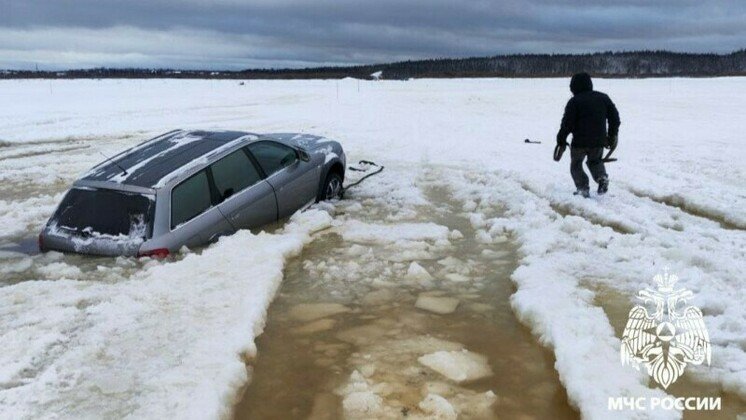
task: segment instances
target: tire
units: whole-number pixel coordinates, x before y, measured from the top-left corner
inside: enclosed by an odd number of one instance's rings
[[[340,175],[336,172],[330,172],[327,176],[321,189],[318,194],[317,201],[325,201],[340,197],[342,190],[342,179]]]

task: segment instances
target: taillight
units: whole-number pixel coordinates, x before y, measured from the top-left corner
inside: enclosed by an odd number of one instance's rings
[[[45,252],[44,246],[44,242],[43,233],[40,233],[38,237],[38,247],[40,252]]]
[[[166,248],[160,248],[156,249],[139,252],[137,256],[140,257],[149,257],[153,258],[162,259],[168,257],[170,253],[168,249]]]

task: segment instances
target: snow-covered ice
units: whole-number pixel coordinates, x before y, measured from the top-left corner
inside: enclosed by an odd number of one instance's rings
[[[32,418],[51,417],[56,413],[79,418],[110,417],[155,418],[173,417],[190,418],[215,418],[228,414],[239,389],[248,380],[243,358],[255,355],[254,337],[262,332],[267,307],[280,283],[285,260],[299,253],[313,232],[330,225],[331,218],[327,213],[316,210],[298,214],[281,233],[253,235],[246,230],[225,238],[198,254],[190,254],[176,262],[153,262],[127,280],[112,285],[95,281],[55,280],[28,281],[0,289],[0,346],[5,349],[0,356],[0,418]],[[59,269],[58,276],[64,276],[71,270]]]
[[[557,165],[550,158],[560,114],[569,95],[568,79],[490,79],[390,81],[252,81],[241,87],[234,81],[128,80],[0,81],[0,156],[0,285],[0,338],[5,349],[0,366],[0,412],[34,416],[45,409],[74,413],[94,412],[104,406],[116,414],[172,413],[199,405],[199,414],[212,418],[228,411],[227,401],[248,379],[239,355],[251,352],[256,328],[279,280],[284,260],[302,245],[295,234],[249,236],[242,233],[171,263],[94,262],[77,257],[29,256],[17,251],[35,235],[71,182],[98,162],[153,135],[176,128],[219,128],[263,132],[312,132],[342,141],[352,162],[363,158],[411,169],[411,176],[371,178],[369,195],[343,209],[351,216],[332,228],[352,243],[344,252],[365,260],[372,246],[385,246],[389,253],[378,257],[397,264],[403,283],[412,264],[439,258],[459,240],[459,233],[424,218],[414,219],[424,198],[414,185],[414,168],[433,167],[433,179],[461,203],[456,211],[471,221],[473,238],[489,248],[509,240],[519,245],[519,268],[510,276],[517,290],[511,301],[513,312],[555,356],[556,368],[570,400],[585,418],[610,418],[605,399],[617,395],[663,395],[663,391],[650,389],[644,376],[618,363],[618,319],[610,317],[601,292],[604,287],[630,299],[665,266],[680,276],[682,285],[696,293],[692,302],[703,310],[713,346],[712,366],[689,367],[685,375],[746,400],[746,314],[743,278],[746,268],[746,153],[742,143],[746,122],[741,116],[746,96],[746,78],[597,80],[594,85],[614,98],[622,117],[618,162],[610,165],[610,195],[583,200],[573,196],[566,160]],[[448,280],[467,286],[479,281],[469,261],[445,260],[449,264],[427,267],[434,281]],[[370,274],[351,263],[340,268],[307,267],[322,282],[344,277],[350,282],[364,281]],[[275,249],[267,258],[234,248],[252,243]],[[358,221],[378,202],[388,209],[376,222]],[[272,277],[249,278],[245,273],[272,266]],[[392,268],[372,260],[368,266],[376,275]],[[485,250],[484,256],[498,262],[507,257]],[[435,396],[421,408],[441,406]],[[457,406],[441,389],[427,394],[440,395]],[[523,144],[525,138],[541,140],[542,144]],[[380,275],[377,286],[392,287]],[[148,335],[159,339],[140,343]],[[155,391],[141,394],[132,389]]]

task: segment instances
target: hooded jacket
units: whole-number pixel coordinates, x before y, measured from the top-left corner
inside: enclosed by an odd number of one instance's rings
[[[601,92],[594,91],[591,78],[587,73],[578,73],[573,76],[570,83],[570,89],[573,95],[566,105],[560,129],[557,135],[557,143],[565,144],[568,134],[573,133],[572,147],[603,147],[606,143],[608,121],[608,135],[613,136],[618,135],[620,121],[618,112],[614,104],[608,96]]]

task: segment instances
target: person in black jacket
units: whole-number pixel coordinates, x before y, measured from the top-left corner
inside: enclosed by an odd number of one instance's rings
[[[589,197],[589,179],[582,167],[583,162],[587,157],[587,165],[594,180],[598,185],[598,195],[608,192],[609,180],[602,158],[604,146],[608,148],[616,145],[620,123],[619,114],[614,104],[608,96],[601,92],[594,91],[590,75],[586,73],[579,73],[572,76],[570,87],[573,96],[566,105],[560,129],[557,135],[557,144],[565,146],[567,137],[572,132],[571,157],[571,173],[577,190],[574,194]]]

